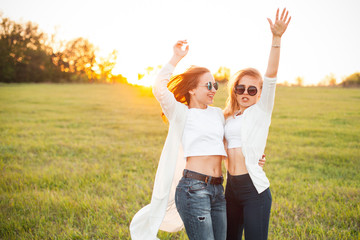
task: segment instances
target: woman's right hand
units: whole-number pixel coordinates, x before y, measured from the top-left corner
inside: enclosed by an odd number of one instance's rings
[[[173,49],[174,53],[172,57],[169,62],[171,64],[174,66],[176,66],[181,59],[185,56],[187,55],[189,48],[189,44],[188,46],[187,40],[180,40],[174,45]],[[185,45],[187,45],[186,47],[183,51],[182,47]]]
[[[173,49],[174,53],[174,57],[175,56],[181,59],[185,56],[187,55],[189,48],[189,44],[188,46],[187,40],[180,40],[174,45]],[[184,50],[181,48],[185,45],[187,45],[186,48]]]

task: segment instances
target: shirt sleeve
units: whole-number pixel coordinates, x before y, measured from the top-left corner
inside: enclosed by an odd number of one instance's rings
[[[277,78],[272,78],[264,77],[264,80],[261,95],[260,99],[258,103],[259,107],[265,111],[267,113],[271,114],[273,109],[275,97],[275,93],[276,85]]]
[[[163,112],[164,112],[165,116],[170,120],[173,116],[174,111],[177,103],[178,103],[173,94],[173,93],[168,90],[167,85],[173,72],[175,68],[174,66],[168,63],[161,69],[156,78],[152,90],[155,97],[160,104]]]

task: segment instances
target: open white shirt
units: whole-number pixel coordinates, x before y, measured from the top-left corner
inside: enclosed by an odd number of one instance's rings
[[[177,101],[172,93],[167,88],[167,84],[175,68],[170,64],[166,64],[159,73],[153,87],[153,92],[169,122],[169,128],[168,133],[160,158],[156,174],[151,201],[149,204],[138,211],[133,218],[130,224],[130,232],[132,240],[152,240],[157,239],[157,233],[159,229],[169,232],[175,232],[183,229],[183,223],[177,211],[175,204],[175,195],[176,187],[181,177],[186,162],[182,148],[181,142],[184,129],[189,112],[189,108],[184,104]],[[221,109],[217,108],[210,108],[216,111],[223,127],[225,121]]]
[[[242,115],[238,116],[231,116],[226,119],[225,128],[225,137],[231,138],[228,148],[232,148],[241,146],[243,154],[245,158],[245,164],[250,177],[259,194],[260,193],[267,189],[271,185],[262,167],[258,165],[259,159],[261,159],[264,152],[271,122],[271,117],[274,104],[276,84],[277,78],[272,78],[264,77],[263,86],[260,99],[257,103],[251,106],[244,111]]]

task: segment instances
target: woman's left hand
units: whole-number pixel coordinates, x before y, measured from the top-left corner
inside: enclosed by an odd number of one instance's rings
[[[274,37],[281,37],[286,30],[289,23],[291,19],[291,15],[288,20],[288,11],[286,11],[286,8],[284,8],[280,18],[279,17],[279,9],[277,9],[275,22],[273,23],[271,19],[269,18],[267,18],[268,22],[269,22],[272,33]]]
[[[262,157],[262,159],[260,159],[258,165],[259,163],[259,166],[263,167],[265,164],[266,159],[265,158],[265,154],[263,154]]]

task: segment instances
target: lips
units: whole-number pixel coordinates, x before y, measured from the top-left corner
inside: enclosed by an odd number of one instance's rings
[[[212,100],[214,98],[214,94],[208,94],[208,98],[209,96]]]
[[[243,102],[244,101],[248,101],[250,99],[246,97],[242,97]]]

